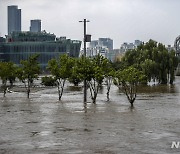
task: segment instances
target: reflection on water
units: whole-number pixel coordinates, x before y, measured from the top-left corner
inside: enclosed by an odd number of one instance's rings
[[[152,86],[142,85],[144,86],[139,86],[138,89],[138,93],[178,93],[179,91],[176,85],[150,85]]]
[[[179,128],[180,126],[180,104],[179,100],[180,78],[177,78],[175,85],[143,86],[139,88],[137,100],[135,102],[135,107],[132,111],[129,107],[129,104],[125,95],[119,92],[118,88],[114,86],[112,87],[110,97],[110,102],[106,102],[106,87],[102,87],[97,99],[97,104],[91,104],[90,94],[88,92],[88,104],[83,104],[83,98],[82,85],[78,87],[69,86],[65,87],[65,93],[63,94],[62,101],[58,101],[57,88],[43,89],[35,93],[31,93],[31,99],[27,99],[25,93],[20,92],[8,94],[6,98],[2,98],[3,94],[0,92],[0,135],[0,153],[83,153],[106,153],[110,154],[119,153],[165,153],[179,152],[178,149],[172,151],[171,146],[171,141],[178,141],[180,132]]]
[[[66,90],[71,92],[74,91],[82,91],[83,87],[84,86],[70,86],[72,85],[68,86]]]

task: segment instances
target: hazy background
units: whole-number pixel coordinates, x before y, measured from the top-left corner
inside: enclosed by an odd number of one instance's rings
[[[56,36],[66,36],[72,39],[78,39],[82,40],[83,36],[83,24],[77,21],[85,19],[86,18],[92,22],[87,24],[87,33],[91,34],[93,40],[102,37],[111,37],[114,41],[114,48],[119,48],[123,42],[132,42],[136,39],[144,41],[148,41],[150,38],[163,43],[167,45],[169,44],[173,45],[175,39],[180,33],[180,22],[179,18],[180,10],[180,0],[0,0],[0,36],[4,36],[7,32],[7,5],[18,5],[19,8],[22,9],[22,30],[25,31],[29,30],[30,22],[31,19],[42,19],[42,30],[46,30],[48,32],[56,34]]]

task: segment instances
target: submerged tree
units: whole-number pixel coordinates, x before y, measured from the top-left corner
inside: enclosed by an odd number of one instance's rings
[[[30,93],[32,85],[33,85],[33,81],[38,78],[38,76],[40,73],[40,68],[39,64],[37,60],[39,56],[40,55],[33,55],[29,57],[28,60],[22,60],[21,62],[21,66],[17,71],[17,76],[22,83],[24,83],[27,93],[27,98],[29,98]]]
[[[92,58],[84,57],[85,56],[80,57],[78,61],[77,62],[77,74],[82,80],[86,80],[90,91],[90,95],[93,103],[95,104],[96,102],[97,96],[100,88],[105,77],[105,81],[107,86],[107,97],[109,100],[109,93],[112,81],[113,74],[113,70],[110,63],[108,59],[104,58],[102,55],[98,55]]]
[[[98,55],[94,57],[91,61],[92,61],[92,66],[91,64],[92,69],[91,80],[88,80],[88,82],[90,89],[91,98],[94,104],[95,102],[96,104],[97,93],[98,95],[99,90],[104,78],[104,68],[106,65],[106,60],[103,56],[98,54]]]
[[[110,91],[113,79],[115,74],[115,70],[113,69],[112,65],[107,58],[106,60],[105,58],[104,63],[103,69],[104,73],[104,78],[106,85],[107,91],[106,95],[107,97],[107,101],[111,100],[110,99]]]
[[[63,93],[64,87],[66,80],[71,76],[73,65],[74,67],[74,62],[68,55],[64,54],[65,55],[61,55],[58,59],[53,59],[48,62],[48,68],[53,76],[54,76],[58,90],[59,100],[61,100]]]
[[[90,89],[90,93],[91,97],[93,103],[96,103],[97,93],[98,95],[99,89],[100,87],[104,77],[103,71],[103,67],[102,67],[104,59],[102,56],[98,55],[97,56],[93,58],[83,57],[85,56],[80,57],[80,58],[77,63],[77,68],[78,68],[77,72],[79,76],[80,76],[82,80],[86,80],[89,88]]]
[[[46,77],[42,77],[41,80],[42,81],[41,84],[45,86],[55,86],[56,84],[56,80],[51,76],[44,76]]]
[[[82,56],[77,60],[77,65],[76,69],[77,67],[76,72],[78,76],[79,76],[81,80],[88,82],[91,81],[91,80],[93,76],[92,60],[88,57]]]
[[[16,66],[11,62],[0,62],[0,77],[2,81],[2,85],[4,96],[5,97],[7,90],[7,81],[11,79],[14,79],[15,81],[16,75]]]
[[[139,83],[144,82],[145,79],[146,81],[146,77],[143,73],[137,69],[133,67],[129,67],[121,71],[117,71],[116,73],[116,77],[114,78],[114,82],[117,87],[127,96],[129,103],[130,101],[131,107],[135,106],[133,104],[136,98],[137,94],[137,88]]]
[[[150,80],[156,81],[161,84],[166,84],[168,83],[173,84],[173,82],[175,78],[174,76],[175,74],[174,72],[178,64],[178,59],[175,55],[175,53],[172,49],[172,51],[168,51],[165,46],[165,45],[162,44],[152,40],[150,40],[147,42],[148,43],[142,44],[135,49],[127,51],[125,54],[125,55],[122,60],[122,64],[123,62],[125,66],[131,66],[135,67],[140,70],[144,72],[148,79],[148,81],[152,81]]]
[[[168,68],[168,72],[169,76],[168,77],[170,84],[173,84],[174,79],[175,81],[175,75],[174,77],[175,73],[175,69],[176,69],[178,65],[178,61],[179,61],[177,57],[175,55],[175,51],[171,51],[169,54],[169,59]]]

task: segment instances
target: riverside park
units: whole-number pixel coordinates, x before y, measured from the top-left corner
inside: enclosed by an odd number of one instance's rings
[[[174,50],[168,51],[163,44],[151,40],[145,44],[140,45],[137,49],[127,51],[121,60],[113,63],[101,55],[93,57],[88,57],[82,56],[78,58],[69,57],[67,54],[63,55],[56,59],[51,59],[48,63],[47,67],[49,71],[48,76],[40,76],[40,69],[38,61],[38,55],[30,56],[28,60],[21,61],[21,65],[16,65],[11,62],[0,62],[1,89],[0,94],[0,153],[17,154],[120,154],[159,154],[180,153],[180,100],[180,76],[175,76],[178,72],[178,66],[179,60]],[[83,99],[85,95],[85,90],[87,90],[87,100]]]
[[[134,109],[129,108],[129,103],[125,95],[121,93],[117,87],[113,84],[110,93],[110,101],[106,102],[106,87],[102,86],[101,90],[100,90],[95,104],[91,103],[89,91],[87,98],[87,103],[83,104],[83,92],[81,83],[77,88],[68,82],[64,88],[64,93],[61,101],[58,101],[57,87],[47,88],[37,87],[33,89],[30,95],[30,99],[27,98],[27,94],[23,90],[20,82],[16,83],[17,86],[13,87],[11,93],[7,93],[5,98],[1,92],[0,94],[0,149],[0,153],[17,154],[21,153],[32,154],[83,154],[87,153],[90,154],[94,153],[99,154],[115,154],[119,153],[126,154],[157,154],[180,153],[180,149],[176,147],[172,148],[172,142],[180,142],[180,98],[180,77],[176,77],[173,85],[153,85],[143,86],[139,89],[137,98],[134,104]],[[38,86],[40,81],[35,81]]]

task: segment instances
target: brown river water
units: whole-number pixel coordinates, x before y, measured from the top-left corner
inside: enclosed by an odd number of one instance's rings
[[[130,104],[129,104],[125,95],[119,92],[118,87],[112,86],[110,96],[111,102],[106,102],[106,88],[104,87],[100,92],[98,96],[96,105],[92,104],[89,95],[87,105],[83,105],[83,94],[81,88],[75,88],[69,85],[66,86],[61,102],[58,101],[57,88],[43,89],[30,94],[31,99],[27,99],[25,93],[16,91],[12,93],[7,93],[6,98],[2,98],[4,94],[0,93],[0,154],[85,154],[159,154],[180,153],[180,148],[171,148],[172,142],[180,142],[180,77],[177,77],[174,86],[165,85],[141,87],[134,105],[135,107],[133,110],[129,108]]]

